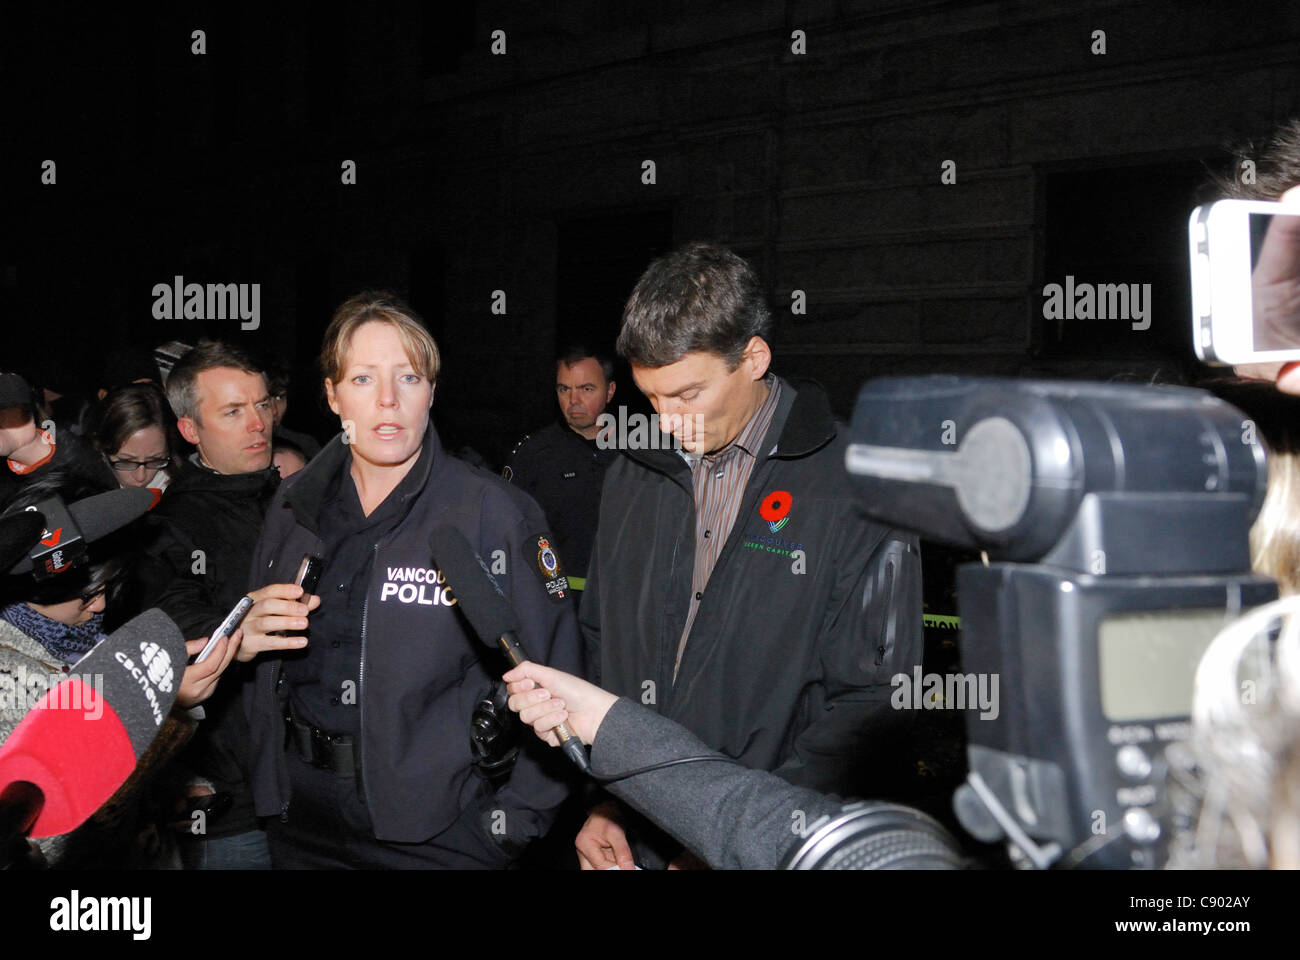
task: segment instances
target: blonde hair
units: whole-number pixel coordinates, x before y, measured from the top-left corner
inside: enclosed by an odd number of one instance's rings
[[[1288,444],[1280,448],[1269,449],[1267,494],[1249,534],[1253,569],[1277,579],[1282,596],[1300,593],[1300,507],[1300,456]]]
[[[1170,868],[1300,868],[1300,596],[1292,595],[1257,608],[1232,622],[1211,641],[1196,671],[1190,739],[1170,744],[1167,750],[1170,808],[1187,819],[1188,828],[1176,830],[1170,841]]]
[[[391,293],[381,291],[360,293],[348,299],[337,308],[325,333],[320,358],[322,375],[336,384],[344,376],[348,353],[353,335],[363,325],[370,322],[382,322],[394,326],[409,362],[431,385],[435,383],[440,369],[440,353],[436,343],[418,315],[403,301]]]

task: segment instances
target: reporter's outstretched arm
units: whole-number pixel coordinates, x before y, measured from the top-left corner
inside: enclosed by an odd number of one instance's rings
[[[679,764],[608,784],[608,791],[658,824],[714,868],[773,869],[799,836],[799,830],[822,816],[839,810],[838,798],[788,784],[770,773],[747,769],[709,748],[685,728],[625,698],[618,698],[579,679],[529,662],[505,674],[511,694],[510,704],[545,740],[553,727],[566,718],[577,735],[592,742],[592,773],[604,778],[645,766],[689,756],[710,756],[714,761]]]

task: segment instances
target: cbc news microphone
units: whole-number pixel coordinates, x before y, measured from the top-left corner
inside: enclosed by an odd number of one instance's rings
[[[430,537],[430,546],[439,568],[458,600],[458,605],[481,640],[490,645],[497,641],[512,666],[517,666],[529,659],[518,639],[519,622],[516,613],[487,566],[460,532],[447,524],[435,528]],[[555,728],[564,753],[579,770],[589,773],[589,765],[585,747],[565,723]]]
[[[101,807],[133,773],[138,760],[152,743],[176,698],[186,662],[185,642],[177,625],[158,609],[151,609],[137,616],[98,644],[71,668],[72,673],[37,701],[0,748],[0,822],[6,830],[27,830],[32,838],[56,836],[77,828]],[[0,837],[8,845],[13,836]]]

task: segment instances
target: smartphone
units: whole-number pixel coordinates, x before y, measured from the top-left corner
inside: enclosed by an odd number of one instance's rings
[[[1257,201],[1223,200],[1195,208],[1189,219],[1189,248],[1192,289],[1193,339],[1197,356],[1204,362],[1229,365],[1300,360],[1300,205]]]
[[[305,554],[300,562],[294,583],[303,587],[303,597],[314,594],[322,572],[324,559],[316,555]]]
[[[197,664],[204,661],[210,654],[223,637],[228,637],[233,634],[254,602],[252,596],[244,596],[236,605],[211,635],[206,645],[193,662]]]

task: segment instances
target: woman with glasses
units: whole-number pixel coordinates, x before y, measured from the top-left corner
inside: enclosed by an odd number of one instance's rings
[[[121,388],[106,396],[92,416],[89,435],[100,454],[111,469],[118,484],[123,487],[147,487],[163,491],[171,478],[168,468],[172,462],[175,445],[175,418],[161,390],[154,383],[137,383]]]

